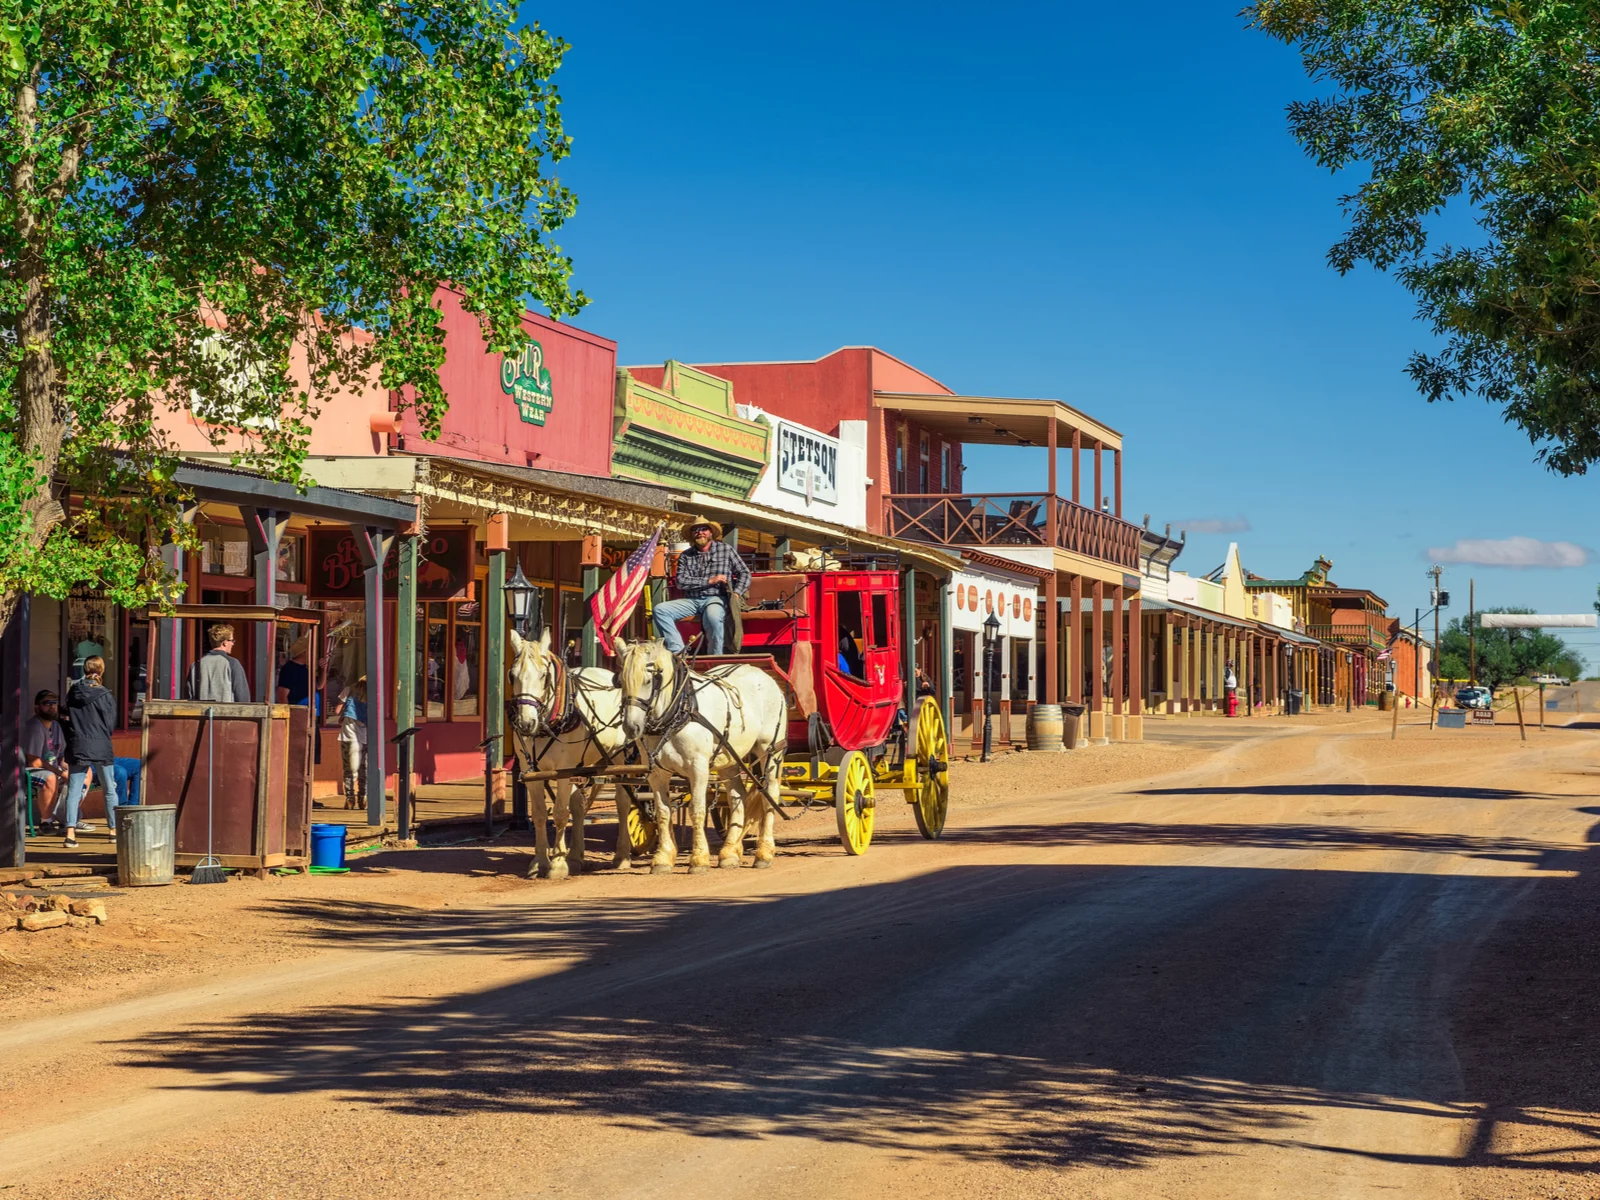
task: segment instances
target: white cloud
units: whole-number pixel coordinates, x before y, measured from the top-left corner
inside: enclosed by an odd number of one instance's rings
[[[1185,532],[1215,535],[1248,532],[1252,529],[1248,519],[1242,515],[1235,518],[1206,518],[1192,519],[1174,522],[1175,526]]]
[[[1589,561],[1589,552],[1582,547],[1567,541],[1544,541],[1523,535],[1502,539],[1459,539],[1451,546],[1431,547],[1426,551],[1426,557],[1434,562],[1516,568],[1574,568],[1586,566]]]

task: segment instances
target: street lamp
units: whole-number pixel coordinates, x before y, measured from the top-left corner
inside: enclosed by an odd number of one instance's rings
[[[981,761],[986,762],[990,761],[992,749],[992,715],[995,702],[992,683],[994,675],[994,657],[997,650],[1000,622],[992,608],[983,625],[984,651],[983,655],[984,689],[985,698]]]
[[[538,589],[526,579],[519,560],[514,576],[504,584],[505,601],[508,615],[516,632],[521,636],[527,637],[538,596]]]

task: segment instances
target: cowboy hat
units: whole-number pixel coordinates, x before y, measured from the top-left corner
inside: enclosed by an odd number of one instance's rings
[[[684,534],[692,540],[693,530],[703,526],[711,529],[714,540],[721,540],[723,536],[723,528],[719,522],[703,517],[699,517],[686,523],[683,527]]]

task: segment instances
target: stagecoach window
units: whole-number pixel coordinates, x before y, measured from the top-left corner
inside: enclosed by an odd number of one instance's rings
[[[864,633],[863,607],[860,593],[840,591],[836,595],[838,664],[839,669],[859,678],[866,678],[860,648]]]
[[[890,625],[889,596],[883,593],[876,593],[871,596],[873,622],[871,644],[875,648],[887,648],[890,644]]]

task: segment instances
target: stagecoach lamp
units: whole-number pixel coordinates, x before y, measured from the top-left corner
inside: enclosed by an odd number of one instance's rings
[[[526,635],[533,612],[537,590],[526,578],[519,560],[514,576],[504,584],[505,599],[508,615],[519,635]]]

